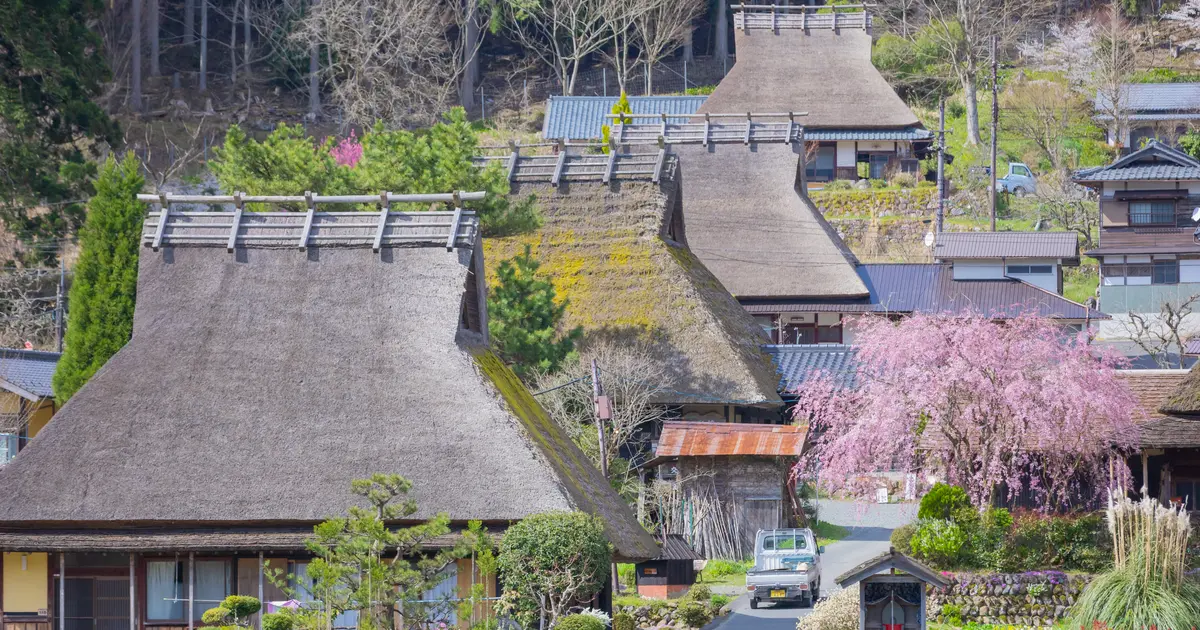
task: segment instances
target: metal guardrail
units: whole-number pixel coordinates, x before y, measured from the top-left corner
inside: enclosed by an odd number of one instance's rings
[[[432,195],[399,195],[395,194],[326,196],[307,193],[303,196],[261,196],[238,193],[229,196],[203,195],[139,194],[138,200],[158,205],[158,210],[150,213],[143,225],[142,244],[157,251],[164,245],[223,246],[231,253],[237,246],[294,247],[303,250],[312,245],[345,246],[371,246],[377,253],[382,247],[406,244],[438,244],[452,250],[461,245],[472,245],[478,232],[478,218],[474,212],[464,210],[460,205],[464,201],[485,199],[486,192],[460,192]],[[391,212],[391,203],[451,203],[457,206],[453,211]],[[245,212],[246,203],[271,204],[306,204],[307,212]],[[334,204],[379,204],[379,211],[317,212],[319,203]],[[174,210],[172,204],[211,206],[232,203],[234,210]]]
[[[763,29],[837,30],[843,28],[869,30],[872,25],[872,17],[866,9],[877,5],[867,4],[828,6],[754,5],[741,4],[733,6],[735,28],[742,30]],[[861,9],[857,11],[845,12],[846,9]],[[821,10],[831,11],[827,13],[813,12]]]
[[[803,112],[773,113],[750,113],[742,114],[711,113],[694,115],[692,119],[703,117],[704,121],[697,123],[670,123],[667,117],[641,115],[611,114],[606,116],[614,121],[611,134],[614,144],[701,144],[706,146],[715,143],[742,143],[747,145],[761,143],[803,143],[804,129],[794,118],[808,115]],[[659,124],[626,123],[622,120],[635,120],[639,118],[660,118]],[[732,118],[745,118],[744,123],[720,122]],[[762,118],[786,118],[786,121],[763,121]]]

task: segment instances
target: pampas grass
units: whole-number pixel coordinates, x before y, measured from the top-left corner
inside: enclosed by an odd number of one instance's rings
[[[1110,490],[1106,518],[1114,549],[1114,570],[1097,577],[1079,598],[1072,610],[1071,625],[1091,626],[1097,621],[1114,630],[1140,630],[1147,627],[1186,629],[1195,625],[1200,616],[1200,585],[1185,575],[1185,554],[1191,526],[1187,512],[1181,507],[1164,507],[1154,500],[1146,498],[1136,502],[1129,500],[1123,491],[1116,495]]]

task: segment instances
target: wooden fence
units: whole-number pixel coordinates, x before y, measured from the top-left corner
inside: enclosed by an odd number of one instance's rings
[[[854,29],[869,30],[872,25],[872,17],[867,9],[876,5],[863,4],[828,6],[758,5],[741,4],[733,6],[735,28],[742,30],[761,29],[777,30],[782,29],[823,30]]]
[[[621,152],[614,146],[604,153],[604,145],[595,143],[583,144],[538,143],[526,145],[511,144],[506,147],[483,147],[484,152],[504,150],[503,154],[487,153],[474,159],[481,167],[497,161],[503,164],[510,182],[531,181],[547,181],[556,186],[563,182],[576,181],[597,181],[608,183],[614,179],[642,179],[658,183],[664,178],[673,179],[676,166],[676,158],[668,154],[664,146],[653,152]],[[546,147],[554,147],[553,152],[547,153]]]
[[[801,112],[773,113],[754,113],[735,114],[715,113],[694,115],[692,119],[704,118],[702,122],[675,123],[665,115],[610,114],[605,117],[613,120],[612,131],[613,142],[617,144],[701,144],[706,146],[712,143],[802,143],[804,139],[804,128],[794,119],[808,114]],[[658,124],[638,123],[637,119],[655,118],[659,120]],[[743,119],[745,122],[735,122],[730,119]],[[786,120],[762,120],[782,118]]]

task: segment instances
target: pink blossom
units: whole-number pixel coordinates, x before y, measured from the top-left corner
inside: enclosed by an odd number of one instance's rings
[[[977,506],[989,505],[995,492],[1005,488],[1010,498],[1027,491],[1045,508],[1071,501],[1094,501],[1105,488],[1128,478],[1124,457],[1137,444],[1136,401],[1114,369],[1122,359],[1111,353],[1097,352],[1083,335],[1076,335],[1047,319],[1024,314],[998,323],[982,315],[917,315],[895,322],[881,316],[855,320],[858,377],[854,389],[840,388],[835,380],[823,376],[807,381],[797,393],[796,420],[813,425],[816,446],[797,463],[796,474],[807,474],[819,468],[821,483],[831,491],[845,491],[865,497],[875,492],[869,474],[890,469],[930,476],[963,487]]]
[[[330,151],[335,160],[338,165],[354,168],[363,155],[363,148],[352,129],[350,135],[343,139],[334,147]]]

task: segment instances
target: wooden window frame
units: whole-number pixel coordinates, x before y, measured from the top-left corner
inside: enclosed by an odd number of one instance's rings
[[[189,583],[192,579],[188,556],[144,556],[139,559],[138,574],[138,600],[137,605],[142,627],[184,627],[188,626],[186,597],[189,591]],[[176,561],[182,568],[184,579],[182,584],[183,592],[183,615],[176,619],[150,620],[148,610],[148,562]],[[237,556],[196,556],[195,561],[223,561],[226,565],[229,577],[230,595],[239,594],[236,570]],[[199,628],[203,612],[217,606],[209,601],[198,605],[194,601],[195,618],[191,620],[192,624]]]

